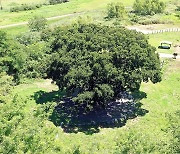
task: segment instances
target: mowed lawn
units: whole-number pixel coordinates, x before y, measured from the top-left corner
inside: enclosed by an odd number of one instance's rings
[[[142,84],[140,91],[147,94],[147,98],[141,99],[142,108],[148,111],[145,116],[140,116],[134,119],[128,121],[126,125],[122,127],[118,128],[99,128],[99,133],[94,133],[87,135],[87,132],[71,133],[64,133],[60,127],[59,130],[59,134],[56,143],[60,143],[63,144],[62,154],[64,150],[65,151],[70,153],[72,152],[68,150],[78,146],[81,153],[85,152],[92,153],[122,153],[127,150],[131,153],[134,153],[138,151],[141,153],[145,151],[148,153],[152,152],[159,153],[158,149],[159,145],[160,145],[166,149],[159,149],[160,150],[164,150],[164,152],[167,152],[166,146],[169,142],[171,138],[170,134],[166,132],[168,126],[167,113],[173,113],[180,108],[180,103],[179,105],[180,97],[180,86],[179,82],[180,66],[180,61],[171,61],[166,64],[162,82],[156,84],[150,83],[152,82]],[[35,81],[28,84],[24,84],[17,86],[14,90],[14,94],[17,93],[23,97],[31,98],[31,102],[33,104],[28,104],[28,108],[29,107],[36,105],[34,100],[32,98],[33,95],[40,90],[46,91],[57,90],[57,87],[49,84],[45,79],[39,82]],[[156,151],[152,150],[156,149]]]
[[[180,32],[164,32],[166,33],[150,34],[149,37],[149,42],[152,46],[156,47],[158,52],[163,53],[173,53],[175,50],[174,45],[180,45]],[[163,41],[169,41],[173,43],[173,44],[171,49],[158,49],[158,46],[160,46],[160,42]]]

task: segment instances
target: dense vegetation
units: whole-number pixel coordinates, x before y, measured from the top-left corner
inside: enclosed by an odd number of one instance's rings
[[[65,89],[69,95],[76,93],[77,96],[72,99],[79,103],[85,103],[88,105],[93,106],[97,104],[104,105],[110,100],[113,100],[122,91],[133,91],[139,89],[142,81],[147,82],[150,80],[154,83],[161,81],[161,77],[159,57],[155,52],[155,48],[149,45],[145,36],[134,31],[129,31],[124,28],[120,28],[92,25],[83,25],[71,27],[67,29],[63,28],[60,28],[55,31],[53,35],[54,39],[51,46],[52,50],[52,63],[49,69],[50,70],[49,75],[57,84],[61,90]]]
[[[126,152],[131,153],[173,153],[179,153],[179,112],[175,112],[178,108],[178,72],[173,71],[172,66],[170,71],[166,70],[165,80],[159,85],[148,84],[143,86],[142,90],[148,92],[148,99],[143,100],[144,107],[152,112],[144,117],[138,118],[134,121],[129,122],[125,127],[110,129],[112,128],[105,129],[101,129],[99,133],[95,133],[91,135],[91,130],[83,133],[73,134],[67,134],[62,132],[61,128],[55,126],[50,122],[48,120],[49,114],[50,116],[54,105],[52,103],[42,104],[37,104],[32,100],[32,96],[36,90],[38,92],[40,89],[35,86],[35,84],[23,84],[13,88],[19,94],[13,99],[9,100],[10,96],[6,94],[5,102],[0,103],[1,108],[0,113],[1,118],[0,121],[0,144],[1,142],[0,151],[2,153],[56,153],[101,153],[105,152],[112,153],[122,153]],[[0,92],[8,82],[12,80],[7,76],[3,78],[1,74],[0,79],[1,83]],[[177,95],[173,98],[161,100],[161,96],[171,97],[173,90],[175,90]],[[16,94],[16,93],[8,91],[8,93]],[[167,101],[173,101],[169,105]],[[164,91],[169,93],[163,95]],[[86,136],[84,133],[90,134]],[[11,91],[13,91],[12,86],[11,87]]]
[[[153,15],[158,13],[162,13],[163,12],[165,8],[165,4],[162,2],[158,0],[135,0],[134,4],[133,5],[134,12],[139,15]]]
[[[49,153],[58,153],[62,154],[67,153],[89,153],[165,153],[169,154],[176,153],[180,153],[180,120],[179,102],[180,94],[179,77],[180,69],[179,60],[168,60],[160,59],[154,50],[159,51],[150,45],[158,46],[160,41],[165,38],[177,45],[179,41],[178,33],[171,35],[173,33],[154,34],[149,36],[150,40],[143,34],[128,30],[122,27],[115,27],[111,25],[113,21],[116,26],[126,22],[145,24],[158,23],[169,21],[170,16],[175,17],[179,17],[179,11],[178,2],[172,1],[167,7],[177,12],[154,15],[158,5],[153,5],[160,1],[146,0],[146,5],[150,8],[147,12],[142,6],[141,9],[146,13],[133,12],[127,5],[133,4],[134,0],[122,1],[123,4],[110,0],[103,0],[103,2],[98,0],[71,0],[69,3],[61,5],[53,5],[64,2],[68,0],[47,0],[47,5],[33,11],[23,11],[14,13],[10,13],[8,8],[4,7],[5,1],[2,0],[3,8],[0,21],[2,25],[9,23],[5,21],[17,22],[30,20],[28,26],[15,28],[17,35],[12,34],[11,28],[7,29],[8,33],[0,31],[0,149],[0,153],[13,153],[17,154],[26,153],[40,154]],[[104,125],[93,122],[87,125],[77,125],[76,121],[71,119],[75,116],[81,116],[79,110],[83,108],[83,118],[90,113],[100,114],[109,107],[110,102],[113,102],[111,108],[105,113],[109,118],[117,114],[121,116],[111,122],[110,120]],[[91,16],[79,17],[72,25],[55,28],[48,26],[55,21],[47,21],[44,17],[35,16],[33,19],[32,16],[42,14],[46,17],[82,11],[88,11],[84,14]],[[122,97],[125,93],[117,94],[123,91],[129,92],[134,99],[132,103],[133,108],[129,107],[127,100]],[[18,9],[32,10],[36,4],[32,4],[30,0],[28,0],[28,4]],[[69,24],[73,16],[62,20]],[[93,21],[98,22],[102,19],[103,24],[98,25],[92,24]],[[37,0],[37,6],[45,1]],[[168,20],[164,21],[159,18],[165,16]],[[169,51],[163,51],[169,53],[174,52],[174,47]],[[72,98],[73,102],[71,107],[68,105]],[[9,7],[16,6],[13,2]],[[131,111],[133,116],[127,116]],[[26,0],[18,1],[20,4]],[[123,102],[117,103],[120,99]],[[122,123],[117,123],[119,119]],[[145,15],[149,11],[148,16]],[[107,24],[111,26],[103,26]]]
[[[52,5],[63,3],[69,2],[69,0],[49,0],[49,3]]]
[[[117,3],[119,2],[116,3],[112,3],[108,4],[107,9],[107,18],[116,18],[123,19],[126,14],[126,11],[124,5],[121,3]]]
[[[31,32],[36,31],[40,31],[46,28],[47,26],[47,19],[43,17],[36,16],[34,17],[30,20],[28,24],[30,31],[33,31]]]

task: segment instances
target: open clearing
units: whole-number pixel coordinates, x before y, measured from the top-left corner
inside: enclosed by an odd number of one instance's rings
[[[164,53],[168,53],[173,54],[171,53],[175,52],[175,47],[173,46],[178,45],[180,45],[180,32],[164,32],[166,33],[150,34],[149,37],[149,43],[155,47],[157,48],[157,52]],[[160,42],[163,41],[168,41],[173,42],[172,48],[170,49],[158,49],[159,45],[160,47]]]

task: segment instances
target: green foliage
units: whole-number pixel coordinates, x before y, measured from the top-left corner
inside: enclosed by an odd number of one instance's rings
[[[180,19],[180,6],[177,6],[176,12],[176,16]]]
[[[15,43],[10,40],[5,33],[0,31],[0,72],[8,72],[6,73],[11,74],[15,73],[15,66],[13,64],[13,59],[14,61],[13,57],[15,56],[14,52],[18,47]]]
[[[69,0],[49,0],[49,3],[52,5],[64,3],[69,2]]]
[[[0,118],[0,153],[39,153],[37,154],[46,153],[56,153],[61,151],[61,147],[59,143],[56,143],[56,137],[58,133],[58,131],[55,126],[51,123],[47,121],[47,117],[42,106],[30,106],[33,108],[28,108],[28,101],[22,100],[17,97],[16,97],[11,101],[6,101],[5,103],[1,103],[0,106],[1,110],[0,111],[1,120]]]
[[[66,89],[68,94],[76,97],[72,98],[79,103],[85,102],[93,106],[99,104],[104,106],[108,101],[114,99],[121,90],[129,90],[131,91],[139,89],[142,81],[148,82],[150,80],[154,83],[161,81],[161,77],[159,57],[155,52],[155,48],[149,45],[146,37],[142,34],[132,31],[127,30],[124,28],[101,26],[91,24],[89,25],[83,25],[66,28],[59,28],[54,31],[54,39],[51,44],[52,50],[52,63],[49,69],[49,76],[56,82],[60,89]]]
[[[112,3],[108,4],[107,9],[107,18],[116,18],[123,19],[126,14],[126,11],[124,5],[122,3],[116,2],[118,3]]]
[[[30,20],[28,24],[30,31],[34,32],[35,31],[40,31],[46,28],[47,26],[47,19],[43,17],[40,16],[36,16],[34,17]]]
[[[45,53],[48,52],[48,44],[47,44],[43,41],[41,41],[41,37],[39,33],[35,32],[29,32],[31,33],[23,34],[17,36],[16,40],[14,40],[8,39],[5,33],[0,34],[1,40],[0,46],[2,46],[0,52],[1,57],[0,58],[0,71],[5,72],[10,75],[13,75],[15,80],[18,82],[25,78],[32,78],[45,77],[48,64],[49,64],[49,56]]]
[[[133,5],[134,12],[139,15],[153,15],[159,13],[163,13],[163,12],[165,8],[165,4],[162,2],[158,0],[135,0],[134,4]]]
[[[177,6],[176,11],[180,11],[180,6]]]
[[[41,38],[39,32],[25,32],[27,33],[20,34],[16,36],[16,40],[21,44],[28,45],[35,44],[41,40]]]
[[[0,103],[3,103],[7,98],[6,97],[10,92],[10,91],[12,88],[14,84],[13,81],[13,77],[7,75],[6,73],[2,72],[0,74]]]
[[[39,78],[46,77],[47,68],[49,63],[49,58],[46,54],[46,49],[47,51],[46,44],[44,42],[40,42],[42,43],[33,44],[26,47],[25,48],[23,54],[22,52],[22,56],[24,53],[23,66],[19,69],[18,74],[19,72],[19,77],[20,79],[27,78]]]
[[[10,8],[10,12],[16,12],[23,11],[34,10],[39,8],[42,7],[42,4],[35,4],[37,5],[30,4],[32,5],[28,4],[22,4],[19,6],[15,6]]]
[[[0,48],[1,52],[0,56],[4,56],[3,55],[2,49],[3,50],[7,48],[7,39],[8,41],[6,33],[2,31],[0,31]]]
[[[167,117],[169,121],[169,125],[168,132],[172,134],[171,146],[172,152],[173,153],[180,153],[180,144],[179,146],[180,140],[180,120],[179,122],[180,116],[180,110],[176,111],[175,113],[171,114],[167,114]]]

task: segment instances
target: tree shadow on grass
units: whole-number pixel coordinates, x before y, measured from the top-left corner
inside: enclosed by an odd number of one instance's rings
[[[43,104],[49,102],[57,102],[57,105],[54,110],[53,113],[50,118],[53,123],[57,126],[63,128],[64,132],[69,133],[75,133],[82,132],[88,135],[90,135],[94,133],[98,133],[100,130],[100,128],[110,128],[121,127],[125,125],[128,119],[132,119],[137,117],[138,116],[144,116],[148,111],[142,108],[142,103],[139,101],[146,97],[146,93],[139,91],[133,93],[132,96],[135,98],[132,100],[124,98],[123,99],[119,99],[116,101],[112,101],[107,104],[105,108],[99,107],[95,107],[94,110],[86,112],[85,107],[87,107],[83,104],[78,104],[72,101],[71,98],[63,98],[63,92],[57,91],[49,92],[39,91],[34,94],[34,98],[38,104]]]
[[[65,92],[59,91],[54,91],[48,92],[40,90],[41,91],[39,91],[35,93],[34,94],[33,96],[37,104],[43,104],[49,102],[59,102],[62,98],[64,96]]]

